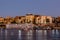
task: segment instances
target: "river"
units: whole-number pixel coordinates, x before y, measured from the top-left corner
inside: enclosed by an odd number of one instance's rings
[[[16,29],[0,29],[0,40],[60,40],[60,30],[33,30],[27,31]]]

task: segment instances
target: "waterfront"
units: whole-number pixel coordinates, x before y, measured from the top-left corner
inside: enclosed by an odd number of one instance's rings
[[[60,40],[60,30],[33,30],[27,31],[15,29],[0,29],[0,40]]]

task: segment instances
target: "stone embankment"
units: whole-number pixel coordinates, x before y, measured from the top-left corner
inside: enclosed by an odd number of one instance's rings
[[[26,30],[37,30],[35,29],[40,30],[41,29],[42,30],[53,29],[60,29],[60,27],[54,27],[56,26],[52,27],[54,26],[48,26],[44,25],[44,26],[32,24],[33,23],[27,23],[23,24],[6,24],[0,25],[0,28],[9,29],[15,29]]]
[[[26,24],[6,24],[6,29],[10,29],[14,28],[24,30],[29,30],[33,28],[35,26],[33,24],[29,24],[25,23]]]

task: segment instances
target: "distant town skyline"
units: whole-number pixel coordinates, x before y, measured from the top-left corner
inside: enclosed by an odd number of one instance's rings
[[[0,0],[0,16],[4,16],[2,17],[8,16],[12,16],[12,17],[24,15],[28,13],[37,14],[41,15],[45,15],[48,16],[46,15],[51,16],[60,16],[60,0]]]

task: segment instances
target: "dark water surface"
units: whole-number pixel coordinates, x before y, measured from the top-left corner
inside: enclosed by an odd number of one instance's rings
[[[30,30],[31,31],[26,31],[14,29],[0,29],[0,40],[60,40],[60,30],[38,30],[34,31]]]

